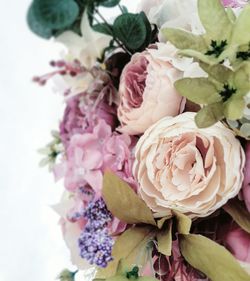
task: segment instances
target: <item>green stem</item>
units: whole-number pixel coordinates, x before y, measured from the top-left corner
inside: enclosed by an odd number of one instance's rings
[[[132,56],[132,55],[128,49],[115,37],[112,29],[109,24],[99,11],[99,10],[95,8],[94,10],[96,13],[107,26],[112,35],[114,40],[118,45],[120,47],[127,53],[131,56]]]

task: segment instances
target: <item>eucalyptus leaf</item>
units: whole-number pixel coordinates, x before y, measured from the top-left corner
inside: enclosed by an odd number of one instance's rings
[[[103,0],[99,1],[99,4],[102,6],[109,8],[117,6],[120,2],[122,0]]]
[[[28,25],[31,30],[32,31],[39,36],[43,38],[48,39],[51,37],[52,37],[52,29],[47,26],[40,23],[36,18],[34,12],[34,5],[32,4],[29,9],[28,12],[27,17],[27,21]]]
[[[217,103],[216,103],[208,105],[204,107],[196,114],[195,119],[196,124],[198,128],[205,128],[209,127],[213,125],[224,118],[223,109],[223,103],[221,102]]]
[[[132,50],[136,50],[140,49],[143,45],[147,38],[147,28],[145,25],[143,16],[140,14],[125,13],[116,18],[116,19],[113,26],[114,30],[114,34],[119,40],[123,42],[128,49]]]
[[[177,223],[177,229],[179,234],[189,234],[191,229],[192,221],[189,217],[175,210],[172,210],[173,215],[176,217]]]
[[[103,197],[108,208],[113,215],[118,218],[122,221],[131,224],[143,223],[150,224],[155,226],[156,224],[151,210],[147,206],[143,200],[139,198],[130,186],[124,181],[114,174],[110,172],[106,172],[104,176],[103,187]]]
[[[180,235],[180,246],[181,252],[184,257],[188,263],[198,270],[204,273],[207,277],[213,281],[249,281],[250,277],[244,269],[240,265],[240,264],[226,249],[215,242],[201,235],[196,235],[191,234],[187,235]]]
[[[186,49],[190,49],[195,50],[200,52],[204,52],[207,48],[206,43],[202,36],[192,34],[192,33],[184,31],[179,29],[169,28],[162,28],[161,32],[165,38],[166,39],[172,43],[175,47],[181,50]]]
[[[221,2],[220,0],[198,0],[198,8],[200,19],[207,33],[206,36],[213,40],[219,41],[226,40],[230,37],[232,30],[232,23],[227,14],[224,7]]]
[[[231,44],[241,45],[248,44],[249,44],[250,40],[250,31],[249,33],[250,27],[250,5],[247,5],[240,14],[236,21],[232,36],[231,40]]]
[[[77,3],[73,0],[60,0],[62,1],[54,0],[35,0],[33,3],[33,10],[34,16],[37,21],[38,22],[45,27],[53,29],[62,29],[71,25],[77,18],[79,14],[79,8]]]
[[[206,78],[182,78],[184,79],[177,80],[174,85],[178,92],[189,100],[198,104],[208,104],[217,102],[221,100],[221,98],[219,94],[215,85]]]
[[[99,23],[92,26],[92,28],[96,31],[100,33],[102,33],[108,35],[113,36],[113,30],[112,26],[106,23]]]
[[[243,202],[242,202],[237,199],[229,201],[223,208],[234,220],[241,228],[250,234],[250,214],[246,208]]]
[[[118,266],[119,266],[121,259],[122,261],[122,266],[126,268],[132,267],[130,266],[134,264],[140,266],[144,266],[146,261],[146,257],[147,245],[154,235],[150,227],[132,227],[126,231],[122,234],[116,239],[114,247],[113,246],[112,256],[114,260],[110,262],[106,268],[99,270],[96,277],[99,278],[108,278],[114,276],[117,272],[118,269],[121,270]]]
[[[160,231],[157,235],[158,247],[158,251],[162,254],[167,256],[171,256],[172,248],[172,221],[170,221],[166,228]]]

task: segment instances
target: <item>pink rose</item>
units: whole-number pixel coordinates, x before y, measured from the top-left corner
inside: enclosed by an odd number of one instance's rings
[[[157,212],[159,217],[170,214],[171,209],[184,213],[192,217],[205,217],[212,213],[238,194],[242,186],[243,180],[243,170],[245,163],[245,155],[240,143],[235,137],[232,131],[228,129],[222,124],[218,123],[211,127],[206,129],[201,129],[197,128],[194,121],[195,113],[188,112],[173,118],[166,117],[162,119],[147,130],[137,144],[135,153],[136,159],[134,165],[134,174],[139,184],[139,192],[146,203],[153,211]]]
[[[135,54],[122,72],[119,91],[120,101],[118,109],[118,118],[121,123],[120,131],[131,135],[135,135],[143,133],[150,126],[165,116],[175,116],[182,112],[183,110],[185,100],[178,94],[173,85],[176,80],[182,77],[183,73],[181,70],[174,66],[173,59],[169,57],[168,50],[164,49],[164,53],[161,52],[165,44],[158,44],[157,46],[158,50],[148,50],[142,53]],[[169,46],[170,52],[173,50],[173,46]]]
[[[247,208],[250,213],[250,142],[248,142],[246,146],[246,159],[245,172],[245,176],[243,186],[243,195],[245,202]]]
[[[232,253],[238,260],[243,262],[250,263],[250,234],[238,227],[234,227],[226,236],[225,239],[225,243],[228,248]]]

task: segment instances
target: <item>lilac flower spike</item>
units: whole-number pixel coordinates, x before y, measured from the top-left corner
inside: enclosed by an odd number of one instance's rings
[[[100,267],[106,267],[108,263],[113,259],[111,255],[114,242],[112,238],[108,233],[107,227],[108,223],[112,221],[112,215],[108,210],[103,199],[101,198],[96,201],[90,203],[83,216],[88,219],[88,223],[82,233],[78,241],[78,245],[80,250],[80,256],[85,259],[89,261],[90,264],[94,264]]]

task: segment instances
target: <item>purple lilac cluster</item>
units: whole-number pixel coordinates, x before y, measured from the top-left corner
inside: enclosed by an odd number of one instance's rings
[[[96,201],[90,203],[84,213],[84,217],[89,221],[81,234],[78,243],[81,257],[89,261],[90,264],[94,264],[100,267],[106,267],[108,263],[113,259],[111,255],[114,242],[112,238],[108,233],[107,224],[112,221],[112,216],[110,212],[109,212],[103,199],[101,198]]]

